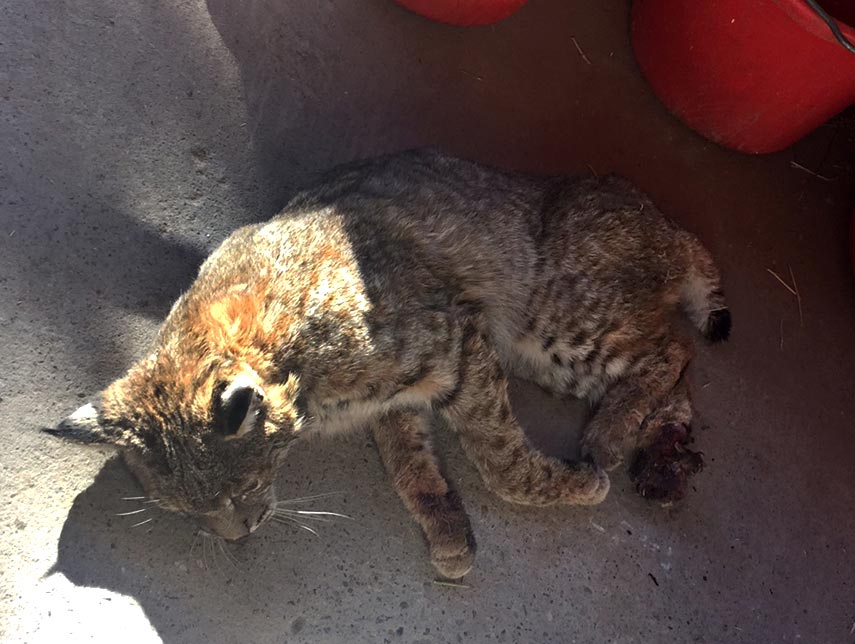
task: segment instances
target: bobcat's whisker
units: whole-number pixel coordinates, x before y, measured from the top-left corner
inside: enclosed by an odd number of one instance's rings
[[[213,550],[214,548],[212,540],[212,535],[206,532],[200,532],[202,548],[202,560],[203,568],[207,573],[211,573],[211,567],[210,560],[214,559]]]
[[[222,540],[218,539],[217,538],[214,542],[216,546],[216,547],[223,556],[225,559],[225,552],[224,554],[223,544]]]
[[[270,519],[281,524],[287,524],[296,525],[305,530],[306,530],[319,537],[320,536],[318,532],[310,527],[296,521],[296,520],[281,516],[274,516]]]
[[[223,555],[227,562],[232,568],[236,570],[237,568],[235,561],[230,557],[226,547],[223,539],[218,539],[217,543],[220,551]]]
[[[212,535],[207,539],[210,543],[211,558],[217,571],[221,575],[225,575],[217,556],[217,549],[215,543],[218,538]]]
[[[141,526],[150,522],[153,521],[154,517],[149,518],[134,524],[131,527],[133,528]]]
[[[207,567],[208,572],[212,572],[212,568],[211,564],[213,563],[213,566],[216,567],[216,559],[214,551],[214,546],[212,541],[210,537],[206,538],[207,544],[207,549],[209,552],[209,561]]]
[[[316,511],[294,510],[286,510],[289,512],[295,513],[301,515],[315,515],[330,516],[348,519],[353,520],[350,516],[339,513],[327,511]]]
[[[277,510],[274,515],[287,518],[294,518],[298,516],[296,513],[282,510]],[[332,520],[322,517],[309,516],[311,517],[304,517],[309,520],[325,523],[331,523]]]
[[[202,559],[203,569],[207,572],[209,568],[207,560],[207,550],[208,540],[203,533],[201,542],[202,546]]]
[[[218,559],[215,545],[213,537],[210,540],[210,548],[212,561],[218,573],[223,574],[223,572]]]
[[[223,548],[224,552],[236,568],[238,567],[239,561],[237,557],[230,549],[227,543],[223,542]]]
[[[193,553],[197,544],[198,544],[200,538],[200,533],[201,532],[197,531],[194,536],[193,540],[190,545],[187,557],[188,557],[188,562],[191,563],[193,562]]]
[[[114,516],[129,516],[141,513],[147,511],[147,508],[143,508],[137,510],[114,514],[116,515]]]
[[[335,495],[343,494],[343,491],[333,491],[335,492],[330,492],[301,497],[297,497],[280,501],[274,505],[279,506],[298,503],[302,503]]]
[[[128,501],[129,501],[145,500],[149,498],[145,496],[135,496],[133,497],[122,497],[121,500]]]

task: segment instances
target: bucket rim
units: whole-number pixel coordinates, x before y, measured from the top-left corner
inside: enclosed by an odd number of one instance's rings
[[[838,41],[825,21],[816,13],[812,7],[802,0],[774,0],[774,2],[798,24],[813,35],[839,47],[846,51],[845,47]],[[855,28],[842,20],[832,16],[843,34],[849,41],[855,43]]]

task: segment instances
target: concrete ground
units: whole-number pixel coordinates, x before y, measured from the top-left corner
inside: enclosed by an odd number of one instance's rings
[[[844,125],[828,125],[784,153],[756,158],[729,153],[689,132],[659,105],[639,75],[628,44],[628,0],[537,0],[495,28],[459,29],[429,23],[384,0],[149,0],[145,2],[5,0],[0,9],[0,484],[7,500],[0,508],[0,632],[4,641],[330,642],[829,643],[855,642],[855,296],[845,243],[852,204],[852,144]],[[701,236],[719,258],[735,319],[734,339],[724,347],[701,348],[691,370],[698,415],[697,438],[708,464],[686,501],[668,510],[640,499],[623,473],[615,473],[611,497],[597,508],[537,510],[510,506],[487,494],[452,439],[442,449],[472,516],[480,547],[477,565],[460,589],[436,584],[421,537],[395,496],[366,437],[302,446],[281,476],[283,494],[342,492],[318,502],[318,508],[348,513],[355,519],[321,526],[320,536],[270,525],[230,555],[205,549],[186,520],[158,512],[126,517],[140,488],[108,451],[63,444],[36,431],[70,412],[141,356],[173,298],[188,284],[200,259],[235,226],[270,217],[296,185],[337,162],[425,143],[505,167],[554,172],[619,171],[649,191],[665,211]],[[514,390],[519,416],[546,450],[570,454],[576,444],[567,427],[580,411],[519,382]],[[798,287],[799,301],[768,270]],[[826,181],[791,165],[792,160],[824,176]]]

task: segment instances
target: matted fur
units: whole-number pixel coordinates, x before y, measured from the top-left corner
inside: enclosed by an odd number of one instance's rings
[[[431,151],[413,151],[343,167],[293,199],[273,221],[236,230],[204,263],[194,284],[173,306],[150,355],[52,432],[87,442],[117,443],[149,494],[165,507],[196,517],[205,528],[232,540],[251,533],[271,514],[275,470],[293,441],[308,435],[371,428],[393,484],[428,539],[433,563],[444,576],[461,577],[472,565],[476,545],[462,503],[441,473],[431,448],[432,417],[443,416],[459,435],[464,450],[491,491],[512,502],[536,505],[600,503],[609,491],[608,469],[656,442],[656,464],[675,450],[662,444],[659,428],[669,427],[667,436],[686,436],[672,427],[689,423],[692,411],[680,376],[691,355],[689,343],[674,332],[670,314],[680,303],[701,332],[715,340],[726,338],[731,325],[714,264],[698,240],[663,217],[649,199],[620,178],[556,178],[507,173]],[[564,463],[533,450],[514,417],[507,395],[507,374],[528,378],[559,395],[573,394],[600,404],[583,439],[584,462]],[[647,492],[657,477],[649,472],[643,478]]]

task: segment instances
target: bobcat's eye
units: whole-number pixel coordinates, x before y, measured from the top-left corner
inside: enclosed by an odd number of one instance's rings
[[[252,481],[248,486],[243,489],[242,494],[244,496],[250,495],[257,492],[262,489],[263,485],[264,485],[262,479],[257,479]]]

